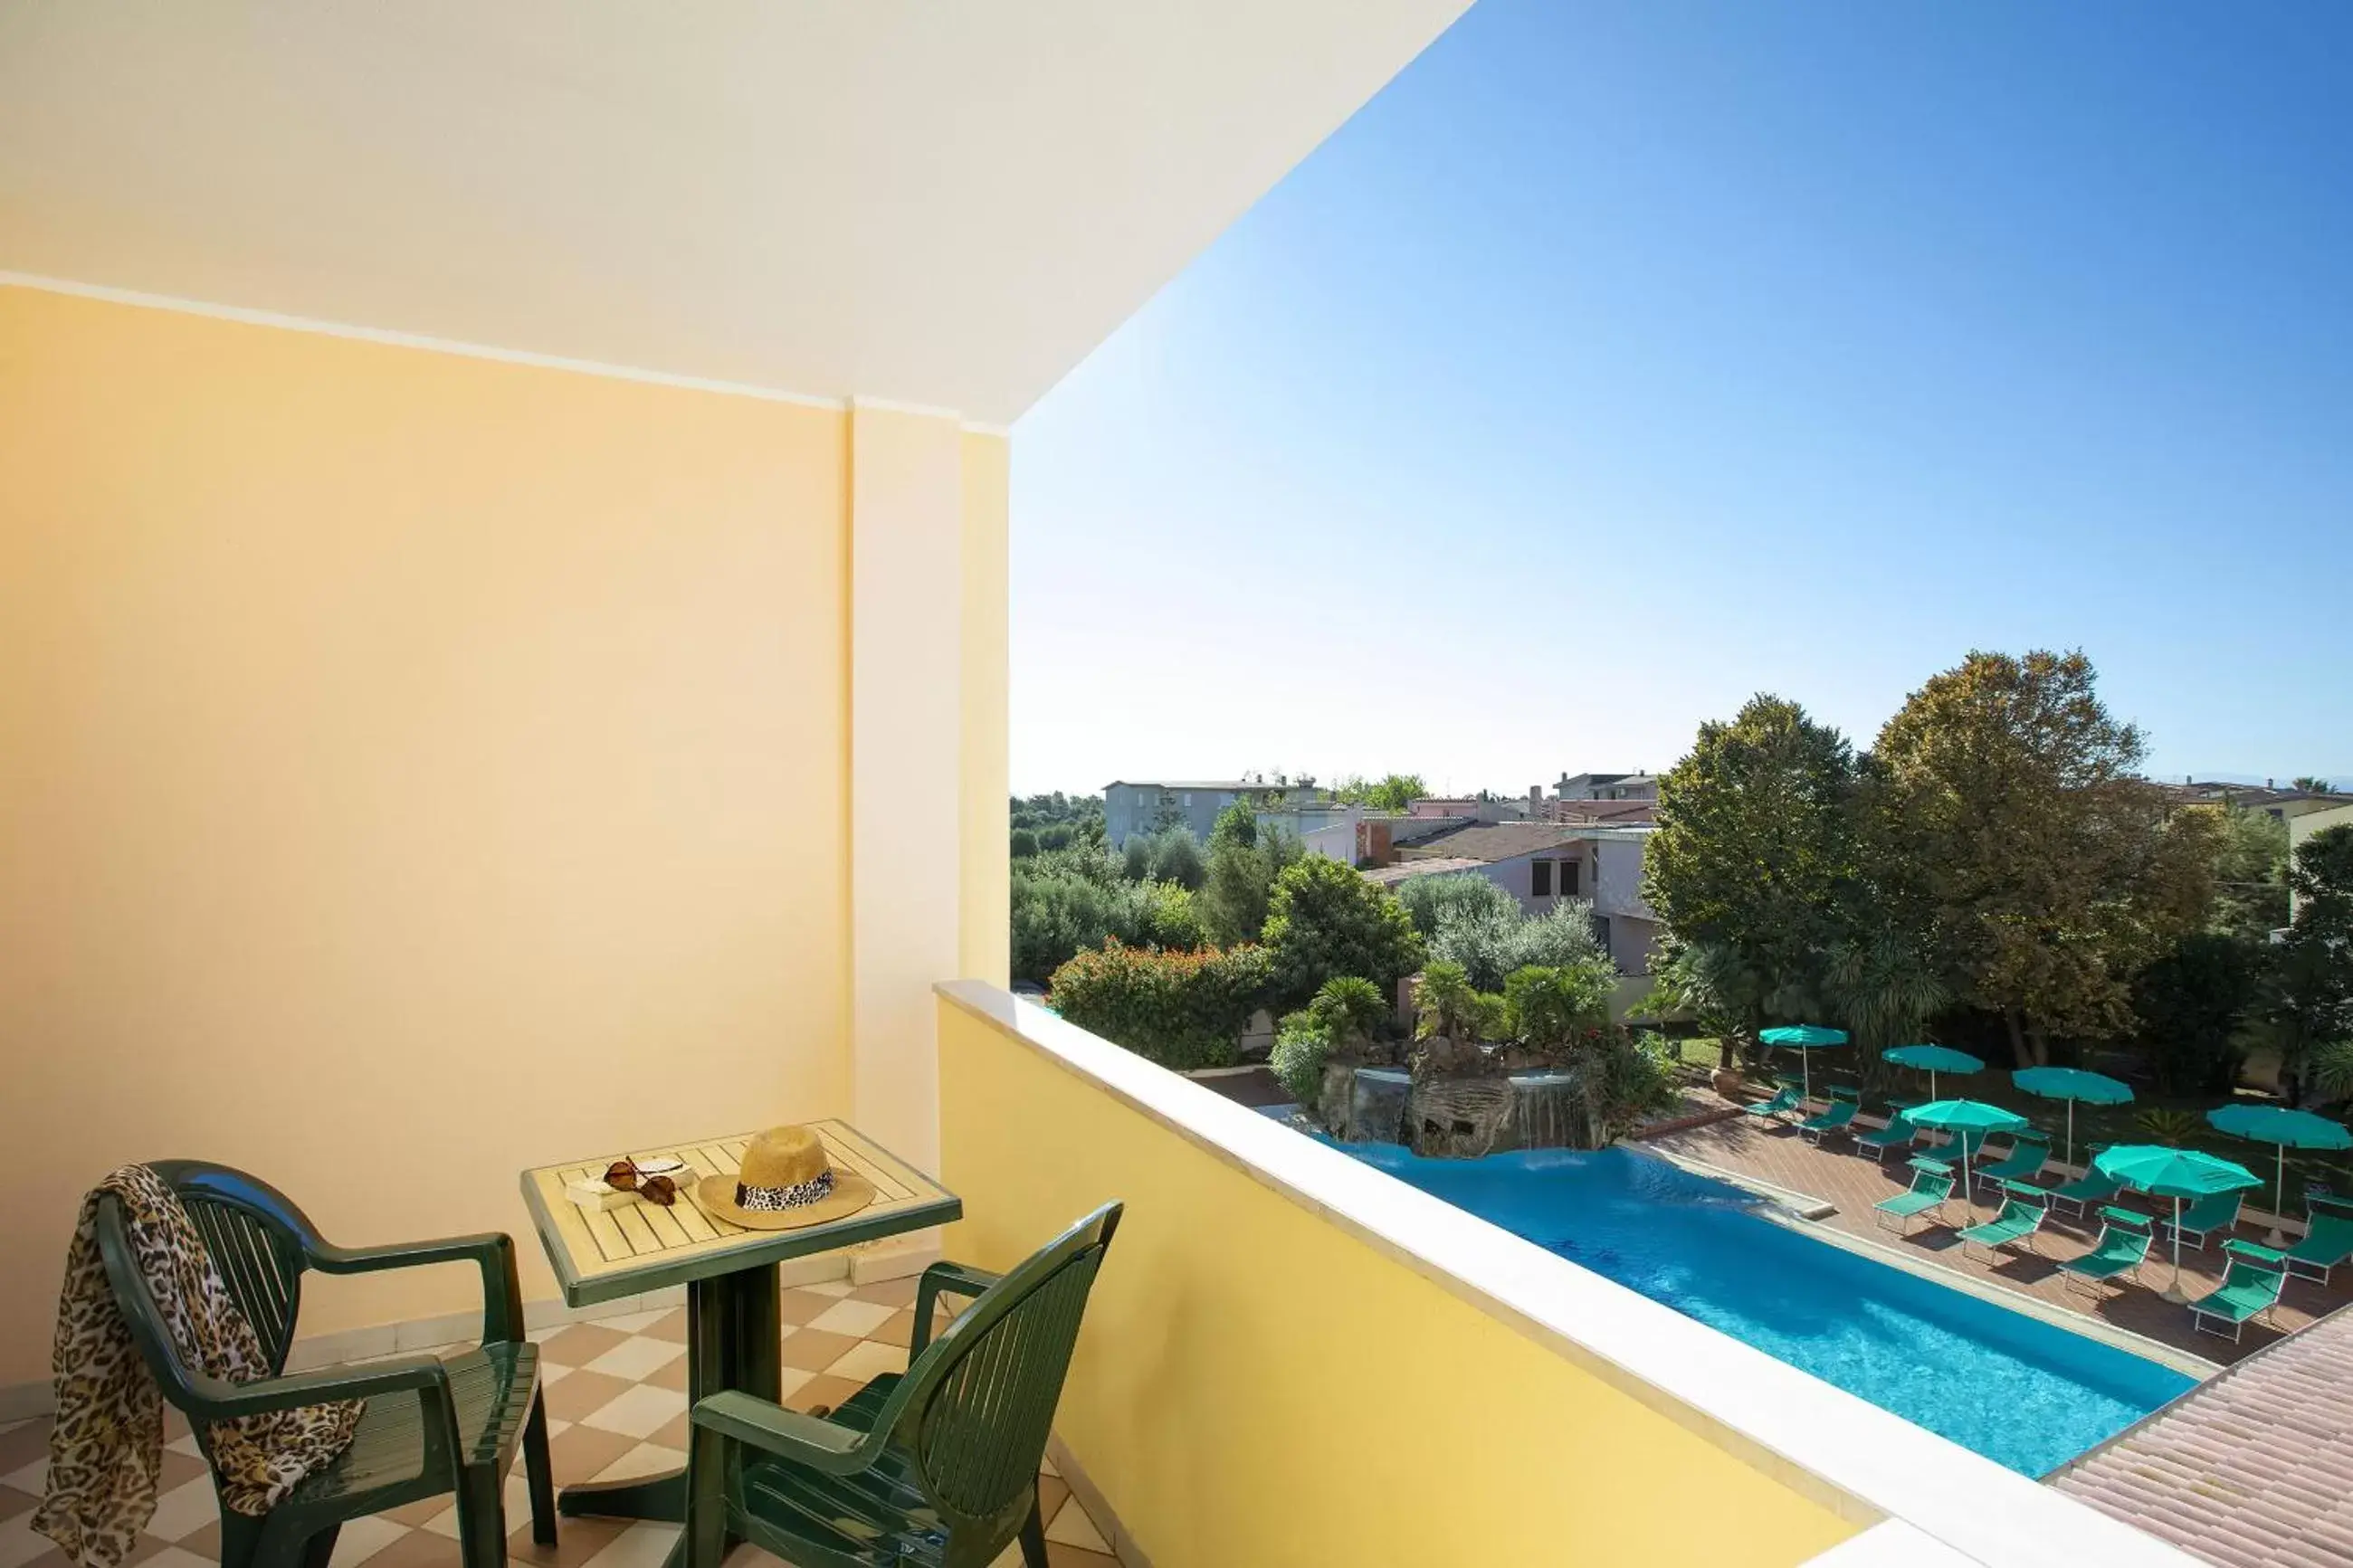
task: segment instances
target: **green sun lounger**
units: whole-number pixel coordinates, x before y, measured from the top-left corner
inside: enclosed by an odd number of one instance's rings
[[[2230,1259],[2223,1282],[2213,1291],[2189,1303],[2195,1329],[2221,1335],[2224,1329],[2208,1324],[2226,1325],[2234,1342],[2240,1339],[2244,1324],[2278,1304],[2286,1276],[2284,1254],[2234,1238],[2222,1244]]]
[[[1795,1087],[1784,1085],[1771,1099],[1745,1105],[1740,1108],[1746,1114],[1761,1119],[1770,1119],[1799,1109],[1800,1102],[1799,1090]]]
[[[2029,1251],[2038,1250],[2033,1239],[2048,1215],[2043,1193],[2021,1183],[2004,1182],[2007,1194],[2000,1209],[1993,1219],[1963,1228],[1957,1233],[1965,1249],[1973,1244],[1995,1254],[2004,1247],[2024,1243]]]
[[[2085,1174],[2052,1190],[2048,1194],[2048,1200],[2054,1207],[2063,1204],[2070,1206],[2077,1217],[2087,1217],[2092,1205],[2104,1204],[2123,1191],[2122,1184],[2087,1168]]]
[[[2102,1209],[2103,1226],[2094,1247],[2081,1258],[2063,1261],[2058,1266],[2069,1283],[2098,1296],[2101,1287],[2137,1271],[2147,1257],[2155,1237],[2150,1219],[2126,1210],[2110,1207]]]
[[[2219,1232],[2228,1240],[2239,1219],[2243,1199],[2243,1193],[2232,1191],[2199,1199],[2181,1211],[2178,1223],[2169,1216],[2164,1221],[2184,1239],[2192,1241],[2203,1251],[2210,1237]]]
[[[1830,1091],[1831,1097],[1825,1110],[1797,1124],[1798,1131],[1819,1143],[1824,1138],[1834,1133],[1846,1132],[1851,1135],[1851,1124],[1860,1110],[1859,1101],[1853,1090],[1835,1089]]]
[[[1858,1152],[1869,1152],[1883,1164],[1888,1151],[1907,1151],[1915,1145],[1919,1131],[1909,1120],[1905,1109],[1890,1104],[1888,1121],[1883,1129],[1865,1131],[1854,1133],[1852,1140]]]
[[[2022,1130],[2014,1136],[2010,1149],[2000,1162],[1982,1167],[1978,1173],[1981,1179],[2027,1183],[2041,1173],[2050,1157],[2048,1134]]]
[[[1908,1163],[1913,1173],[1909,1190],[1873,1204],[1880,1226],[1907,1233],[1910,1220],[1941,1208],[1949,1199],[1957,1179],[1951,1167],[1943,1162],[1915,1157]]]
[[[2353,1258],[2353,1201],[2316,1195],[2307,1200],[2307,1226],[2306,1236],[2283,1254],[2290,1274],[2316,1279],[2325,1286],[2334,1267]]]

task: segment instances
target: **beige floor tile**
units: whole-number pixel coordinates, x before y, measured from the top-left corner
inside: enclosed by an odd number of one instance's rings
[[[681,1355],[671,1359],[641,1380],[646,1384],[669,1390],[683,1394],[688,1388],[691,1367],[688,1357]]]
[[[671,1309],[642,1332],[652,1337],[684,1343],[688,1340],[690,1318],[686,1309]]]
[[[340,1529],[327,1568],[358,1568],[359,1564],[369,1562],[394,1542],[412,1533],[407,1528],[379,1516],[369,1516],[345,1521]]]
[[[633,1335],[643,1332],[678,1309],[669,1308],[658,1308],[598,1318],[594,1321],[596,1325]]]
[[[819,1405],[830,1409],[837,1407],[859,1392],[860,1385],[847,1380],[816,1373],[798,1388],[786,1394],[783,1402],[788,1408],[807,1412]]]
[[[1058,1510],[1045,1527],[1048,1540],[1098,1552],[1109,1552],[1108,1543],[1083,1508],[1073,1497]]]
[[[889,1321],[896,1308],[845,1297],[809,1322],[807,1329],[861,1337]]]
[[[1064,1504],[1070,1494],[1070,1489],[1060,1479],[1041,1473],[1038,1484],[1038,1500],[1041,1519],[1051,1520]]]
[[[33,1494],[18,1491],[12,1488],[0,1488],[0,1521],[10,1518],[37,1507],[40,1500]]]
[[[845,1379],[861,1385],[875,1377],[887,1373],[902,1373],[907,1370],[908,1357],[905,1350],[884,1343],[861,1340],[825,1370],[828,1375]]]
[[[584,1370],[638,1382],[674,1362],[684,1363],[685,1345],[638,1333],[591,1361]]]
[[[680,1529],[677,1525],[639,1521],[629,1525],[609,1544],[587,1561],[588,1568],[661,1568]]]
[[[455,1534],[445,1535],[419,1531],[411,1531],[368,1559],[367,1568],[456,1568],[462,1559]]]
[[[844,1279],[814,1282],[798,1288],[818,1294],[839,1298],[849,1297],[855,1288]]]
[[[36,1418],[14,1426],[5,1433],[0,1433],[0,1474],[16,1471],[47,1455],[50,1424],[47,1418]]]
[[[858,1342],[857,1337],[813,1329],[806,1329],[793,1334],[783,1342],[781,1354],[784,1366],[821,1372],[837,1361]]]
[[[1049,1568],[1119,1568],[1118,1560],[1108,1552],[1099,1552],[1061,1542],[1049,1542],[1048,1546]]]
[[[637,1445],[593,1479],[607,1482],[640,1479],[682,1468],[686,1462],[686,1455],[682,1448],[646,1442]]]
[[[681,1397],[673,1392],[634,1384],[612,1400],[581,1418],[581,1426],[623,1434],[641,1441],[674,1416],[682,1409]]]
[[[805,1288],[786,1289],[780,1292],[780,1311],[783,1323],[788,1328],[807,1322],[832,1306],[835,1299]]]
[[[919,1276],[906,1276],[901,1278],[878,1281],[857,1287],[853,1293],[856,1299],[896,1308],[911,1307],[915,1299],[919,1283]]]
[[[565,1517],[559,1521],[557,1544],[553,1548],[541,1546],[533,1540],[527,1521],[516,1525],[509,1538],[509,1564],[528,1564],[534,1568],[579,1568],[618,1538],[628,1522],[588,1517]]]
[[[575,1423],[635,1385],[629,1380],[580,1370],[543,1389],[549,1416]]]
[[[30,1463],[5,1475],[0,1475],[0,1486],[37,1496],[41,1495],[45,1489],[47,1461],[45,1455]]]
[[[542,1342],[543,1358],[549,1363],[572,1367],[584,1367],[598,1356],[624,1342],[629,1336],[618,1331],[596,1323],[577,1323],[559,1331]]]
[[[209,1479],[198,1478],[158,1495],[154,1512],[144,1531],[167,1542],[176,1542],[219,1517],[215,1488]]]
[[[29,1511],[0,1522],[0,1568],[23,1568],[37,1559],[56,1551],[54,1543],[33,1530]]]
[[[628,1436],[580,1424],[550,1440],[552,1468],[559,1487],[586,1481],[634,1446],[637,1440]]]

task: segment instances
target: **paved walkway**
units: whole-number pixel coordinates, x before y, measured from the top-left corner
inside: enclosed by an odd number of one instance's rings
[[[1785,1123],[1762,1123],[1744,1116],[1662,1136],[1650,1146],[1828,1201],[1838,1210],[1823,1223],[1920,1259],[2076,1311],[2215,1362],[2234,1363],[2353,1300],[2353,1267],[2339,1268],[2330,1288],[2300,1279],[2288,1284],[2274,1326],[2249,1325],[2237,1346],[2226,1338],[2193,1331],[2186,1308],[2160,1299],[2171,1269],[2154,1252],[2141,1281],[2097,1303],[2067,1284],[2056,1263],[2089,1251],[2097,1233],[2096,1208],[2089,1225],[2054,1215],[2040,1239],[2041,1256],[2004,1254],[1995,1260],[1973,1247],[1966,1258],[1952,1227],[1930,1225],[1902,1239],[1877,1226],[1872,1205],[1901,1189],[1910,1175],[1894,1154],[1884,1167],[1839,1139],[1821,1150]],[[2184,1248],[2183,1288],[2194,1298],[2218,1285],[2221,1270],[2218,1248],[2202,1254]],[[2168,1205],[2130,1194],[2117,1205],[2154,1215],[2170,1211]],[[2242,1239],[2261,1240],[2255,1226],[2241,1226]],[[1977,1215],[1990,1218],[1993,1205],[1980,1200]]]

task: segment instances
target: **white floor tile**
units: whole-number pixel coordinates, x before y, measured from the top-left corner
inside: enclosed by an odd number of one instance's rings
[[[543,1363],[540,1369],[540,1375],[543,1387],[557,1382],[569,1375],[574,1369],[569,1367]]]
[[[146,1528],[146,1532],[175,1543],[218,1518],[217,1497],[210,1476],[199,1476],[164,1492],[157,1500],[154,1514]]]
[[[32,1510],[26,1510],[0,1523],[0,1568],[16,1568],[51,1549],[55,1543],[31,1528]]]
[[[526,1477],[519,1469],[508,1477],[503,1491],[503,1506],[508,1534],[530,1523],[529,1489]],[[460,1539],[457,1508],[453,1501],[448,1507],[427,1521],[420,1528],[431,1533],[453,1541]]]
[[[908,1352],[903,1349],[871,1341],[862,1341],[846,1352],[826,1370],[828,1374],[860,1384],[885,1373],[903,1373],[908,1367]]]
[[[598,1326],[633,1334],[638,1333],[668,1317],[673,1309],[665,1307],[658,1310],[638,1311],[593,1320]]]
[[[813,1319],[807,1326],[815,1329],[860,1337],[872,1332],[893,1316],[897,1309],[869,1301],[845,1299],[839,1300]]]
[[[814,1282],[798,1287],[813,1293],[839,1298],[849,1296],[855,1287],[845,1279],[829,1279]]]
[[[628,1389],[582,1420],[584,1425],[642,1439],[680,1415],[684,1406],[683,1394],[639,1384]]]
[[[165,1445],[169,1450],[192,1458],[202,1458],[202,1450],[195,1435],[190,1432],[184,1433]]]
[[[632,1524],[603,1550],[588,1560],[583,1568],[660,1568],[680,1531],[679,1525],[640,1521]]]
[[[328,1568],[354,1568],[410,1532],[407,1528],[380,1516],[364,1516],[346,1521],[341,1526]]]
[[[641,1381],[687,1352],[685,1344],[638,1335],[589,1361],[584,1370],[612,1375],[632,1382]]]
[[[1066,1500],[1044,1531],[1048,1540],[1084,1550],[1109,1553],[1111,1549],[1091,1519],[1074,1497]]]
[[[18,1490],[37,1495],[44,1494],[46,1488],[46,1456],[0,1478],[0,1483]]]
[[[642,1442],[591,1479],[599,1482],[630,1479],[681,1468],[686,1462],[686,1455],[681,1450]]]
[[[201,1557],[179,1546],[167,1546],[142,1560],[141,1568],[218,1568],[213,1560]]]

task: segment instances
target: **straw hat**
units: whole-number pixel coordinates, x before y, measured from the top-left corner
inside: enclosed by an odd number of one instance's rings
[[[799,1228],[843,1217],[870,1205],[876,1194],[871,1183],[854,1173],[832,1169],[821,1139],[807,1127],[786,1126],[762,1132],[748,1146],[737,1174],[705,1176],[694,1189],[697,1203],[708,1213],[750,1229],[770,1230]]]

